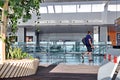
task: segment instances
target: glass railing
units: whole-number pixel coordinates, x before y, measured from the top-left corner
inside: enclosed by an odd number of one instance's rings
[[[81,53],[87,52],[85,51],[87,50],[85,45],[82,44],[82,42],[69,41],[63,42],[54,42],[50,41],[52,42],[48,41],[50,42],[45,41],[41,41],[40,43],[39,41],[39,47],[37,43],[37,47],[35,42],[25,42],[27,43],[21,42],[17,42],[12,46],[16,46],[20,48],[24,51],[29,53],[31,55],[35,57],[40,59],[40,61],[44,63],[44,62],[55,63],[61,62],[68,63],[81,63]],[[94,55],[100,56],[102,55],[103,56],[106,52],[107,49],[111,47],[111,46],[110,42],[109,44],[104,42],[97,42],[99,43],[94,43],[93,55],[96,56]],[[103,59],[98,57],[94,57],[95,60],[93,61],[97,62],[101,61]],[[97,61],[98,59],[99,61]]]
[[[44,52],[48,53],[51,52],[55,53],[58,52],[56,53],[61,52],[65,53],[74,52],[82,52],[86,51],[86,46],[81,43],[83,42],[69,42],[59,43],[59,45],[57,41],[56,43],[50,42],[40,42],[38,47],[38,44],[37,47],[35,42],[25,42],[27,43],[21,42],[17,42],[14,44],[12,45],[15,46],[20,47],[24,51],[29,53],[30,52]],[[110,47],[111,47],[111,45],[106,43],[100,42],[99,43],[95,43],[94,46],[94,50],[92,51],[96,54],[104,54],[107,48]]]

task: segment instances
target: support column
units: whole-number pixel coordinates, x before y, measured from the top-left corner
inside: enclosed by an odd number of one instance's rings
[[[24,28],[20,28],[19,26],[18,31],[18,42],[24,42],[25,40],[25,32],[26,32]]]
[[[108,7],[109,1],[107,2],[106,3],[104,7],[104,12],[102,12],[102,20],[105,25],[107,22],[107,17]]]
[[[28,29],[24,28],[24,42],[26,42],[26,34],[27,36],[26,30]]]
[[[99,26],[94,26],[93,29],[93,34],[94,32],[93,37],[94,43],[98,43],[99,41]]]
[[[101,25],[100,30],[100,41],[103,42],[107,42],[108,38],[108,36],[107,27],[102,27]]]
[[[39,40],[40,30],[38,28],[36,31],[35,29],[36,41],[36,47],[39,48]]]

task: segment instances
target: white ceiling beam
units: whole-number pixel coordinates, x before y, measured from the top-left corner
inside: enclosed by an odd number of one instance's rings
[[[54,14],[55,13],[56,13],[55,9],[55,5],[53,5]]]
[[[104,7],[107,7],[110,2],[110,0],[106,0],[108,1],[105,1],[105,3]]]

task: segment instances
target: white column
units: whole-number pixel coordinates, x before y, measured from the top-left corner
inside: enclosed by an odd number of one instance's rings
[[[24,42],[24,28],[20,28],[19,26],[17,34],[18,38],[18,42]]]
[[[108,27],[100,27],[100,41],[103,42],[107,42],[108,37],[107,28]]]
[[[94,43],[98,43],[99,41],[99,26],[94,26],[93,29],[93,34],[94,32],[93,37]]]
[[[104,7],[104,12],[102,12],[102,20],[105,25],[107,22],[107,18],[108,6],[108,2],[107,2]]]

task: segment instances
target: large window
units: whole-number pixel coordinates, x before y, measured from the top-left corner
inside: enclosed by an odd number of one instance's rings
[[[48,6],[48,13],[54,13],[54,10],[52,5],[50,6]]]
[[[55,5],[55,12],[58,13],[62,13],[62,6],[60,5]]]
[[[104,4],[92,4],[92,12],[103,12],[104,10]]]
[[[62,6],[63,10],[63,13],[75,13],[76,11],[76,5],[64,5]]]
[[[47,8],[45,7],[40,7],[39,11],[41,12],[39,13],[47,13]]]
[[[26,36],[26,42],[33,42],[33,36]]]
[[[52,5],[41,6],[40,8],[40,12],[43,13],[71,13],[84,12],[103,12],[104,10],[104,6],[106,5],[102,3],[100,4],[94,4],[89,3],[85,4],[52,4],[54,5],[50,4]],[[119,5],[118,5],[118,10],[120,10],[119,6],[120,7]]]
[[[82,5],[77,5],[77,12],[91,12],[91,5],[89,3],[88,5],[86,4]]]
[[[108,11],[120,11],[120,4],[115,5],[117,4],[110,4],[112,5],[108,5]]]

